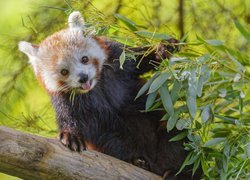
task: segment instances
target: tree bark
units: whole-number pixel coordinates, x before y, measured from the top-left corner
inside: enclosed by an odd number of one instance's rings
[[[73,152],[61,144],[58,140],[54,139],[41,137],[25,133],[5,127],[0,126],[0,172],[26,179],[100,179],[141,179],[162,179],[158,176],[142,169],[104,154],[93,151],[85,151],[81,153]]]

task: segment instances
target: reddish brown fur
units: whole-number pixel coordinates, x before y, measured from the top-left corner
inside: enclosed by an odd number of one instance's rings
[[[100,37],[94,36],[93,39],[96,40],[96,41],[101,47],[104,51],[106,55],[107,57],[109,53],[109,50],[106,44],[105,43],[104,39]]]
[[[85,141],[86,148],[89,150],[95,150],[93,151],[103,152],[93,144]]]
[[[99,59],[93,59],[92,62],[93,64],[96,69],[96,79],[99,79],[101,72],[100,64],[98,60]]]

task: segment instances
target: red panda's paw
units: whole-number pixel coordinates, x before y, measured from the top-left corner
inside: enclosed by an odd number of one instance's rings
[[[136,166],[149,171],[150,169],[149,163],[143,158],[135,158],[137,159],[133,159],[132,164]]]
[[[172,38],[172,39],[169,40],[165,42],[163,42],[159,45],[158,46],[156,50],[156,59],[159,60],[163,60],[167,58],[169,59],[172,55],[174,52],[179,51],[178,40]]]
[[[86,150],[85,141],[84,143],[84,138],[82,136],[71,133],[68,131],[64,130],[59,133],[58,138],[63,145],[69,148],[73,151],[77,151],[80,152],[84,150]]]

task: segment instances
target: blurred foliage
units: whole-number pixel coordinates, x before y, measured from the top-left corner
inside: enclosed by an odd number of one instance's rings
[[[140,0],[98,1],[69,0],[61,1],[57,0],[45,1],[10,0],[0,3],[1,8],[8,7],[1,13],[0,28],[0,85],[1,89],[0,98],[0,125],[8,126],[46,136],[55,136],[56,132],[54,113],[51,107],[49,98],[39,85],[27,63],[27,58],[17,51],[17,41],[24,40],[38,43],[47,36],[60,29],[66,27],[67,17],[73,10],[79,10],[84,14],[89,30],[95,30],[97,35],[103,35],[131,46],[155,46],[166,41],[171,36],[182,40],[177,44],[182,47],[180,52],[174,54],[173,58],[164,60],[156,70],[149,75],[149,80],[138,93],[138,97],[146,92],[148,96],[145,111],[165,110],[166,114],[162,119],[166,124],[167,132],[175,128],[184,131],[170,140],[174,141],[179,140],[187,136],[189,140],[185,147],[190,153],[182,166],[194,164],[194,172],[200,164],[203,170],[205,179],[248,179],[250,170],[250,163],[249,159],[250,153],[249,141],[250,119],[250,64],[249,55],[250,49],[249,45],[250,39],[250,2],[243,0],[235,1],[231,0],[223,1],[216,0],[212,1],[205,0],[175,1],[150,1],[146,3]],[[126,56],[131,58],[135,55],[125,49],[120,59],[121,63]],[[23,7],[22,14],[19,7]]]

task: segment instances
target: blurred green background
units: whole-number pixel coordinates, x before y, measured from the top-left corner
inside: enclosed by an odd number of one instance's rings
[[[164,32],[180,39],[184,36],[188,36],[187,41],[192,41],[198,35],[208,39],[220,39],[229,47],[236,49],[245,54],[249,54],[250,47],[247,41],[235,27],[233,20],[237,19],[245,27],[249,30],[250,26],[250,1],[246,0],[182,0],[175,1],[169,0],[156,0],[152,1],[134,0],[102,0],[86,1],[74,0],[70,1],[48,0],[1,0],[0,3],[0,101],[0,125],[2,125],[44,136],[55,137],[57,130],[53,111],[51,107],[49,98],[36,80],[31,69],[28,65],[27,58],[17,50],[17,42],[23,40],[31,41],[37,43],[45,37],[54,32],[66,26],[67,17],[71,8],[82,11],[87,21],[92,23],[96,26],[117,24],[122,27],[123,24],[113,17],[116,12],[123,15],[132,20],[142,27],[145,27],[151,31]],[[15,178],[0,174],[0,179],[15,179]],[[240,62],[248,68],[249,68],[250,61]],[[245,94],[249,97],[249,91]],[[120,32],[121,37],[123,32]]]

